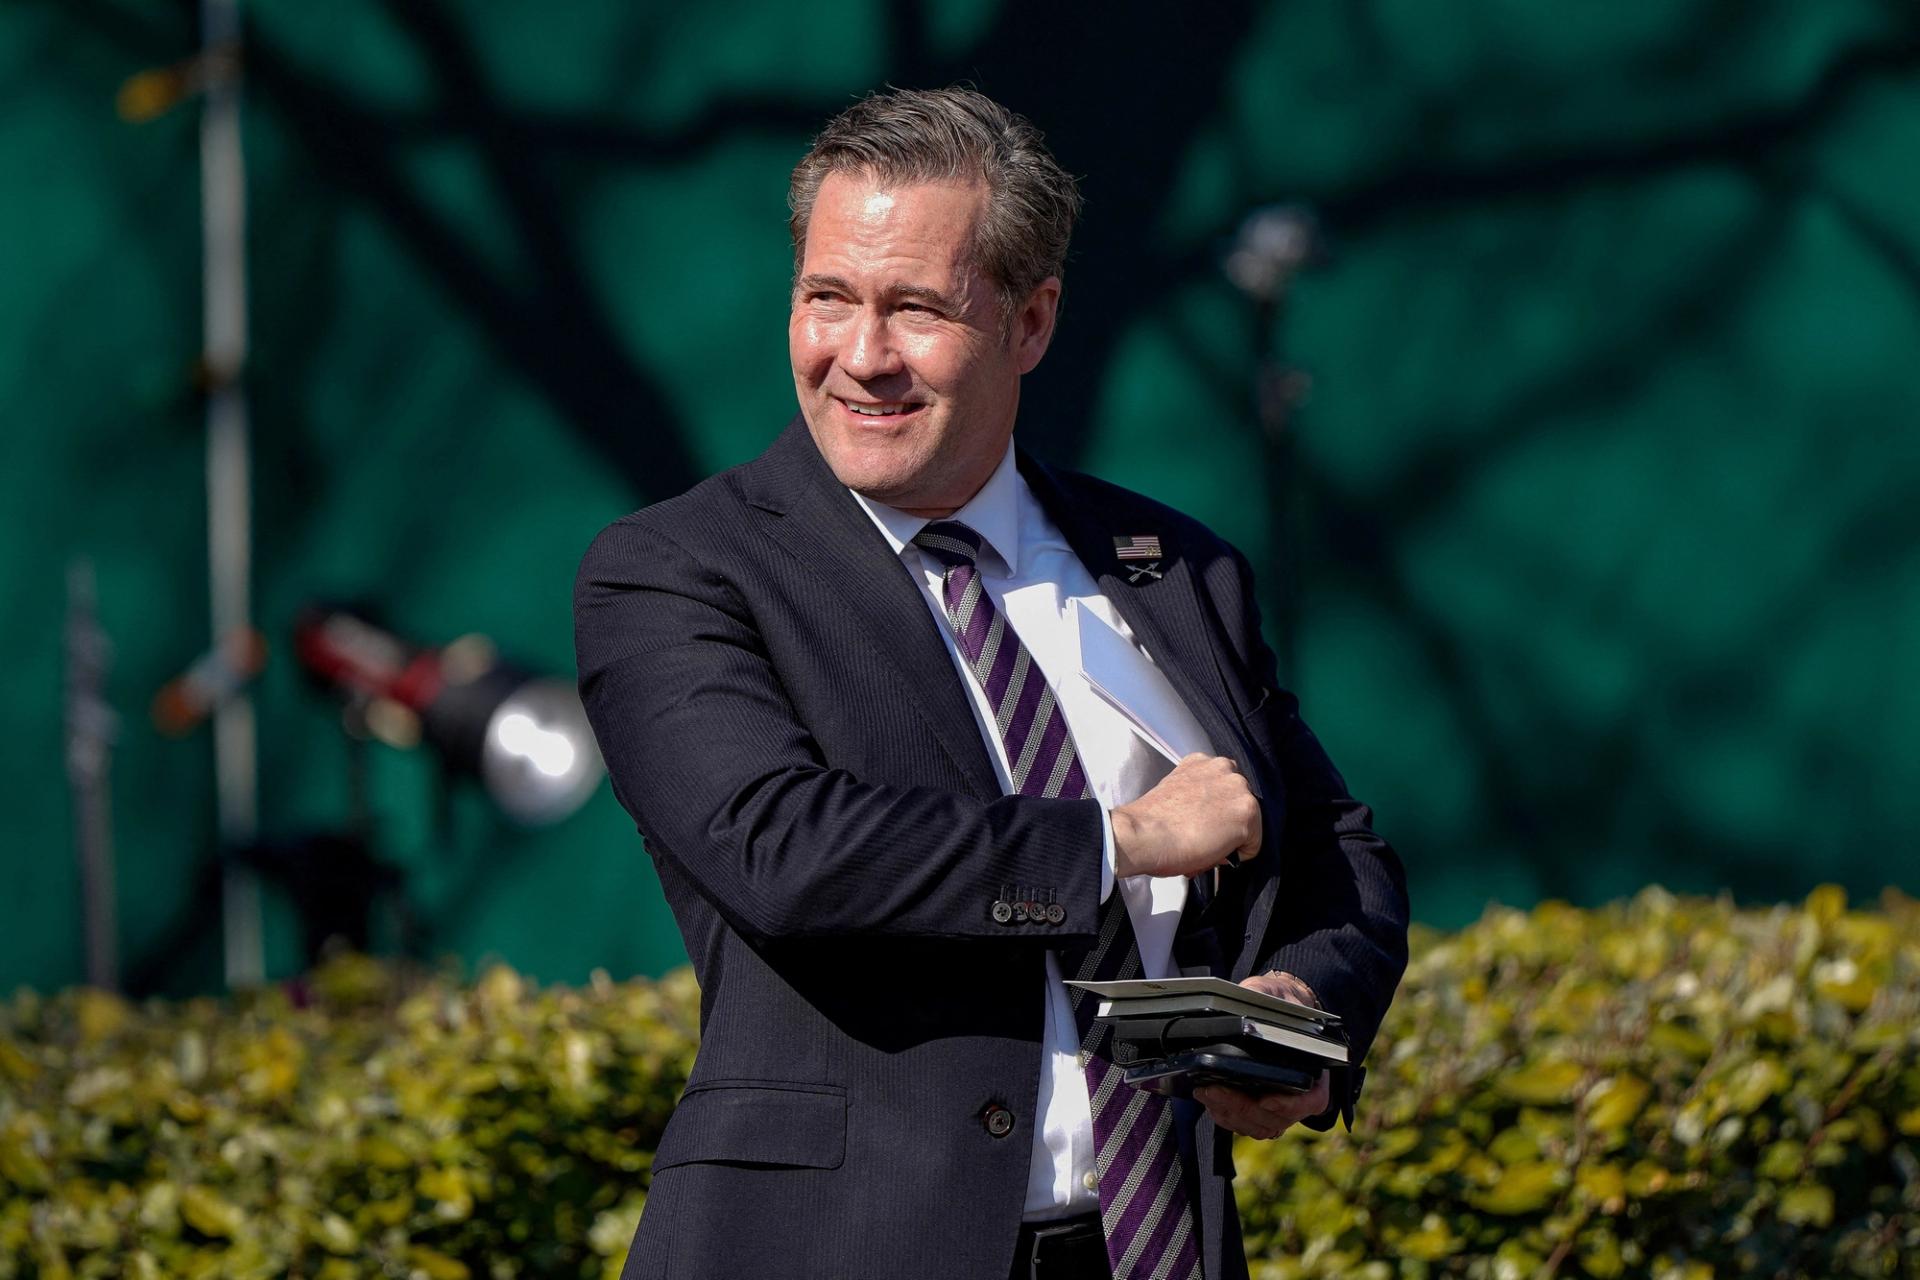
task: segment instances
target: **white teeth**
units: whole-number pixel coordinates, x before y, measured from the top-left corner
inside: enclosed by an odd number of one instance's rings
[[[863,416],[879,416],[906,412],[911,406],[905,403],[876,405],[863,405],[850,402],[843,402],[850,411]]]

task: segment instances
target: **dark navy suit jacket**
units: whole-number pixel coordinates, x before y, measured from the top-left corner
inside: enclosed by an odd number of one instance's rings
[[[1089,941],[1097,919],[1103,820],[1096,802],[1003,796],[959,676],[919,588],[795,420],[762,457],[609,525],[587,552],[575,588],[580,687],[617,794],[643,835],[702,987],[702,1045],[686,1091],[663,1136],[625,1277],[1005,1277],[1026,1193],[1042,1053],[1045,950]],[[1195,521],[1138,495],[1081,475],[1045,469],[1022,454],[1019,467],[1038,499],[1218,748],[1235,759],[1264,804],[1265,849],[1245,866],[1195,880],[1174,955],[1230,978],[1281,968],[1308,981],[1365,1052],[1405,965],[1406,904],[1403,871],[1275,681],[1243,557]],[[1183,1142],[1197,1180],[1205,1274],[1245,1275],[1231,1193],[1231,1140],[1187,1106]],[[1063,923],[995,921],[992,905],[1013,891],[1064,904]],[[1114,555],[1113,537],[1151,534],[1162,542],[1161,576],[1133,575]],[[991,1107],[1012,1113],[1012,1131],[997,1136],[983,1120]]]

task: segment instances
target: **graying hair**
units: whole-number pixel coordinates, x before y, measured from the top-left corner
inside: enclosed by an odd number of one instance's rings
[[[979,182],[988,190],[987,208],[977,227],[972,252],[975,260],[997,287],[1004,326],[1036,287],[1050,276],[1062,277],[1071,232],[1082,202],[1075,181],[1046,150],[1040,131],[1025,118],[972,89],[957,86],[933,90],[889,90],[869,95],[830,120],[791,174],[788,201],[796,278],[802,265],[809,219],[821,184],[829,173],[863,173],[897,183]]]

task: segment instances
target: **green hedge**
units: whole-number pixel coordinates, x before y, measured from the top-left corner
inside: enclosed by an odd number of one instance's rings
[[[467,985],[414,978],[403,992],[392,973],[361,957],[330,964],[302,987],[239,1000],[133,1006],[95,991],[15,999],[6,1011],[0,1063],[0,1277],[420,1277],[429,1280],[616,1275],[639,1213],[652,1150],[690,1069],[697,1031],[698,993],[687,971],[658,982],[537,991],[502,967]]]
[[[1549,903],[1527,913],[1497,909],[1458,935],[1417,937],[1406,981],[1371,1057],[1372,1073],[1354,1134],[1238,1146],[1239,1190],[1256,1278],[1460,1276],[1496,1280],[1556,1275],[1697,1280],[1732,1277],[1920,1276],[1920,908],[1890,893],[1878,913],[1848,912],[1842,892],[1824,887],[1798,909],[1749,910],[1647,890],[1631,903],[1589,912]]]
[[[1380,1041],[1356,1132],[1239,1145],[1241,1203],[1257,1277],[1327,1277],[1778,1277],[1920,1276],[1920,907],[1891,894],[1877,911],[1849,911],[1838,891],[1821,890],[1800,907],[1756,911],[1647,891],[1633,902],[1588,913],[1550,903],[1527,913],[1497,910],[1459,934],[1416,936],[1412,968]],[[614,1277],[643,1202],[649,1155],[692,1060],[698,996],[689,977],[538,991],[502,968],[470,984],[394,972],[355,957],[331,964],[302,986],[242,999],[134,1006],[97,992],[17,996],[0,1009],[0,1278],[77,1276]]]

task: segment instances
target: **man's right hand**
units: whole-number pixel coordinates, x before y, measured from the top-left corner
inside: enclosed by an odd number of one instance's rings
[[[1258,855],[1262,839],[1261,808],[1231,759],[1195,753],[1184,757],[1174,770],[1138,799],[1111,810],[1116,875],[1196,876],[1225,862],[1231,854],[1246,860]]]

